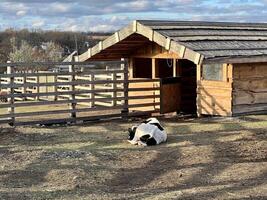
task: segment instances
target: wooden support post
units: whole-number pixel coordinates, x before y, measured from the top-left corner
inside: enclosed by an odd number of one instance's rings
[[[231,115],[235,114],[234,113],[234,109],[233,111],[234,105],[234,95],[233,88],[234,90],[233,82],[233,78],[234,74],[232,73],[234,73],[233,68],[233,64],[227,64],[227,78],[228,76],[227,81],[228,82],[231,84],[232,91],[231,96]]]
[[[228,78],[228,82],[231,83],[233,82],[233,64],[228,64],[227,66],[228,68],[227,73],[228,71],[228,76],[227,74]]]
[[[133,68],[134,64],[134,60],[132,57],[128,59],[129,63],[129,70],[128,68],[129,72],[129,78],[133,78]],[[121,68],[122,70],[124,69],[122,68]]]
[[[73,84],[71,85],[70,86],[70,91],[73,92],[70,97],[71,97],[70,100],[74,101],[70,104],[70,108],[72,111],[71,110],[71,115],[70,117],[74,119],[75,122],[76,116],[76,104],[78,104],[74,102],[75,100],[75,93],[74,95],[75,89],[75,85]],[[69,72],[75,72],[75,68],[74,65],[70,65],[69,68]],[[71,74],[73,75],[70,75],[70,79],[69,81],[73,83],[75,80],[75,74]]]
[[[28,88],[25,87],[26,81],[26,74],[24,74],[22,78],[23,87],[22,88],[22,93],[25,94],[26,94],[26,89]],[[27,100],[26,96],[25,98],[24,96],[23,100]]]
[[[95,93],[93,92],[91,92],[90,97],[92,101],[90,103],[90,107],[95,107]],[[89,80],[92,82],[95,80],[95,75],[92,73],[91,72]],[[94,83],[90,83],[89,90],[95,91],[93,90],[95,90],[95,86]]]
[[[173,77],[176,77],[177,75],[177,61],[175,57],[173,60]]]
[[[54,101],[57,101],[58,99],[57,90],[58,92],[58,87],[56,84],[54,87],[55,96],[54,97]],[[54,82],[57,83],[57,79],[58,77],[56,74],[54,77]]]
[[[39,94],[40,92],[40,85],[39,87],[40,81],[40,76],[37,76],[36,79],[37,84],[36,89],[37,91],[35,92]],[[40,96],[38,95],[36,98],[36,100],[40,101],[38,100],[40,100]],[[39,72],[38,70],[37,74]]]
[[[223,64],[223,81],[226,82],[228,81],[228,64]]]
[[[200,81],[201,79],[201,65],[197,65],[197,81]]]
[[[112,94],[112,98],[114,98],[112,102],[112,106],[116,106],[117,104],[117,99],[116,101],[117,95],[117,90],[116,92],[117,86],[117,82],[116,84],[117,78],[117,77],[116,73],[112,73],[111,78],[113,79],[111,80],[115,82],[113,83],[112,84],[112,89],[114,89],[114,92]]]
[[[155,79],[156,77],[156,59],[154,58],[152,58],[152,79]]]
[[[45,78],[45,83],[48,83],[48,76],[47,75],[44,76]],[[45,93],[48,93],[48,90],[49,86],[45,86]],[[47,99],[45,100],[48,100],[49,96],[44,97]],[[44,81],[44,80],[42,81],[43,83]]]
[[[158,73],[157,72],[157,67],[156,64],[157,66],[156,59],[157,58],[152,58],[152,79],[156,79]],[[153,97],[153,103],[157,102],[156,101],[155,97],[154,99]],[[155,83],[153,83],[153,87],[158,87],[154,85],[156,84]],[[156,93],[157,92],[153,91],[153,94],[156,95]],[[155,110],[156,108],[156,106],[152,106],[154,107]]]
[[[128,91],[129,93],[129,84],[128,65],[126,63],[122,63],[124,64],[121,64],[122,69],[123,67],[124,73],[123,77],[124,83],[123,82],[124,92],[124,103],[122,112],[122,116],[123,118],[127,118],[128,117],[129,109],[129,104],[128,100],[129,96]],[[126,61],[123,59],[121,59],[121,61]]]
[[[11,121],[10,125],[13,126],[15,125],[15,116],[14,118],[15,110],[15,104],[14,106],[15,101],[14,96],[10,96],[12,97],[8,98],[8,102],[10,106],[8,109],[9,114],[13,116],[11,116]],[[8,94],[10,95],[14,95],[15,91],[14,93],[14,76],[10,76],[12,77],[8,78],[8,84],[10,84],[10,87],[8,89]],[[14,67],[12,66],[7,66],[7,74],[13,74],[14,72]],[[6,62],[9,63],[11,63],[11,61]]]
[[[197,95],[196,105],[197,107],[197,116],[200,117],[201,117],[201,109],[200,98],[198,92],[199,91],[196,91]],[[197,82],[196,80],[197,84],[197,89],[195,90],[198,90],[198,85],[201,80],[201,65],[197,65]]]

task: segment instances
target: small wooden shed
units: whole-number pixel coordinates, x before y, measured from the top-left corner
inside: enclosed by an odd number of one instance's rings
[[[125,58],[129,60],[129,77],[132,79],[161,79],[161,94],[160,103],[162,112],[179,111],[196,113],[199,115],[211,115],[230,116],[254,113],[267,113],[267,24],[263,23],[241,23],[207,22],[157,21],[134,21],[133,23],[115,33],[83,54],[76,57],[78,61],[95,60],[111,60]]]

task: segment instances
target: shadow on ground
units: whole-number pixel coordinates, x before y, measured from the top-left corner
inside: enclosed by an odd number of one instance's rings
[[[182,120],[172,119],[162,120],[168,132],[168,142],[154,147],[146,147],[132,146],[125,141],[126,135],[126,130],[136,122],[115,122],[90,124],[81,126],[41,128],[37,127],[24,127],[13,129],[2,128],[0,135],[0,199],[148,199],[266,199],[267,177],[267,116],[250,116],[241,118],[217,119],[188,119]]]

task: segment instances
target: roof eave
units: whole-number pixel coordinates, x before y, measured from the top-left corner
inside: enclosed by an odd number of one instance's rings
[[[81,62],[85,61],[91,58],[102,51],[108,48],[125,39],[131,35],[135,33],[139,34],[145,37],[151,41],[154,42],[163,47],[167,50],[173,52],[177,54],[179,58],[183,59],[187,59],[193,62],[198,65],[202,63],[204,56],[199,53],[192,50],[188,48],[176,41],[174,41],[170,38],[168,37],[163,35],[149,27],[144,25],[138,21],[133,21],[133,22],[124,28],[116,32],[112,35],[103,41],[101,41],[96,45],[94,47],[90,48],[84,53],[80,55],[75,57],[75,60]]]
[[[202,63],[205,64],[223,63],[235,64],[242,63],[262,63],[267,62],[267,55],[257,55],[253,56],[247,56],[229,57],[222,57],[210,58],[204,59]]]

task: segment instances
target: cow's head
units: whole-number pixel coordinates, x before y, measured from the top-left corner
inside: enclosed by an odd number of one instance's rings
[[[128,129],[128,140],[133,140],[134,137],[136,132],[137,126],[133,126],[133,127]]]

